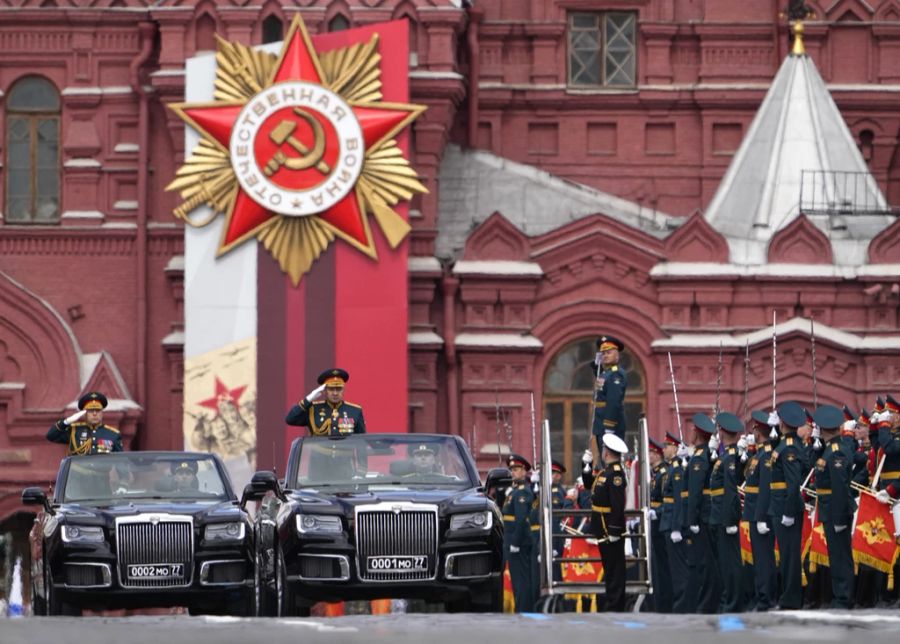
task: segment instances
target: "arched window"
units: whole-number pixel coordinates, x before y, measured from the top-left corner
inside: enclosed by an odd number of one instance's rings
[[[38,77],[26,77],[14,84],[6,101],[7,115],[6,167],[7,171],[5,219],[9,223],[49,223],[58,221],[60,212],[60,160],[59,143],[60,121],[60,101],[58,91],[48,80]]]
[[[328,22],[328,32],[334,32],[346,30],[350,28],[350,20],[342,14],[338,13]]]
[[[281,20],[277,15],[272,14],[263,20],[262,27],[262,43],[265,44],[282,41],[284,37],[283,24]]]
[[[588,445],[592,421],[594,376],[591,366],[596,354],[596,338],[579,339],[565,347],[551,362],[545,374],[543,395],[544,417],[549,420],[551,436],[551,452],[554,459],[564,463],[567,469],[566,480],[573,481],[581,472],[581,456]],[[619,365],[626,372],[628,381],[625,403],[626,423],[626,442],[631,449],[638,434],[638,419],[646,407],[646,379],[643,367],[627,349],[621,353]]]

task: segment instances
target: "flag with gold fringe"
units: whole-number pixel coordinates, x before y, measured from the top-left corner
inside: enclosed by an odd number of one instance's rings
[[[503,613],[515,613],[515,605],[514,596],[508,562],[504,565],[503,584]]]
[[[830,566],[826,539],[824,532],[824,526],[819,518],[817,505],[812,521],[812,526],[809,538],[805,543],[804,554],[809,556],[809,568],[810,572],[816,572],[818,566]]]
[[[750,521],[742,521],[740,524],[740,548],[742,561],[744,564],[753,565],[753,560],[752,547],[750,539]]]
[[[856,567],[862,564],[871,567],[888,575],[887,590],[893,590],[894,586],[893,568],[896,563],[900,549],[893,535],[894,523],[890,507],[879,502],[871,493],[863,492],[859,498],[859,507],[854,527],[852,542],[853,559]]]

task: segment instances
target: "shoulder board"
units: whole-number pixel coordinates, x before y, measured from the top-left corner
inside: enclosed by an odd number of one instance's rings
[[[347,406],[360,409],[362,408],[361,405],[344,401],[343,404]]]
[[[622,468],[620,464],[616,463],[614,463],[612,469],[615,471],[621,471]]]
[[[614,365],[608,370],[613,371],[618,371],[618,365]]]
[[[793,439],[792,437],[788,437],[786,440],[786,445],[788,446],[792,446],[793,444]]]
[[[833,452],[837,452],[840,450],[840,446],[836,443],[833,443],[832,446],[832,450]]]
[[[734,447],[729,447],[727,451],[728,451],[728,454],[733,455],[737,454],[736,453],[736,448]]]
[[[695,450],[694,454],[695,456],[699,456],[703,454],[704,448],[702,447],[696,447]]]
[[[117,428],[111,427],[107,425],[103,425],[104,428],[117,434],[121,433],[120,432]]]
[[[89,425],[85,422],[76,422],[69,425],[70,428],[82,427],[86,427]]]
[[[770,444],[766,444],[764,449],[765,449],[766,452],[770,452],[772,451],[772,447]]]
[[[319,400],[317,401],[313,401],[310,406],[311,407],[320,407],[328,403],[324,400]]]

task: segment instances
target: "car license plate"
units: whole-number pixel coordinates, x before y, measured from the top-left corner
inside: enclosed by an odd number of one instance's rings
[[[422,572],[427,570],[427,556],[371,556],[367,558],[367,566],[368,572]]]
[[[184,565],[179,563],[177,564],[137,564],[128,566],[128,577],[131,579],[160,579],[183,578]]]

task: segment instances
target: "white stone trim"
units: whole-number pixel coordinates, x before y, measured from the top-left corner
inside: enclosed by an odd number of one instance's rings
[[[761,265],[747,265],[695,262],[664,262],[656,265],[650,270],[651,277],[726,277],[730,276],[741,277],[812,278],[855,279],[863,276],[900,277],[900,264],[877,264],[858,266],[838,266],[827,264],[803,264],[777,263]]]
[[[439,71],[418,70],[409,72],[409,77],[412,79],[444,79],[461,80],[465,78],[462,75],[456,72],[448,71]]]
[[[183,68],[182,69],[178,69],[160,70],[153,72],[149,75],[152,77],[167,77],[184,76],[186,72]]]
[[[408,256],[408,271],[411,273],[431,273],[436,272],[440,273],[442,269],[440,262],[437,258],[432,256],[428,257],[424,256]]]
[[[416,331],[408,333],[408,343],[411,345],[429,345],[438,344],[443,345],[444,341],[442,337],[433,331]]]
[[[185,260],[184,255],[176,255],[171,257],[163,271],[183,271],[185,267]]]
[[[101,95],[124,94],[131,94],[133,89],[129,86],[111,86],[101,87],[95,86],[93,87],[69,87],[65,88],[61,91],[61,95],[65,96],[86,95]]]
[[[456,275],[495,275],[534,276],[538,277],[544,275],[540,264],[534,262],[499,260],[490,260],[478,261],[460,260],[455,263],[452,273]]]
[[[173,331],[162,339],[161,345],[165,347],[176,347],[180,346],[183,347],[185,340],[185,335],[183,331]]]
[[[61,215],[61,219],[104,219],[105,217],[104,213],[95,210],[83,211],[64,211]]]
[[[137,223],[133,222],[107,222],[102,224],[102,228],[107,229],[115,229],[132,230],[137,229]]]
[[[117,143],[114,147],[113,151],[116,153],[134,153],[139,152],[140,148],[139,144],[133,143]]]
[[[138,201],[134,200],[121,200],[114,202],[113,207],[114,210],[137,210],[139,205]]]
[[[531,335],[526,335],[511,333],[460,333],[455,338],[455,343],[457,347],[463,348],[467,347],[476,348],[505,348],[538,349],[543,348],[543,343],[537,338]]]
[[[101,163],[95,159],[89,158],[73,158],[65,161],[63,165],[67,168],[98,168],[103,167]]]

